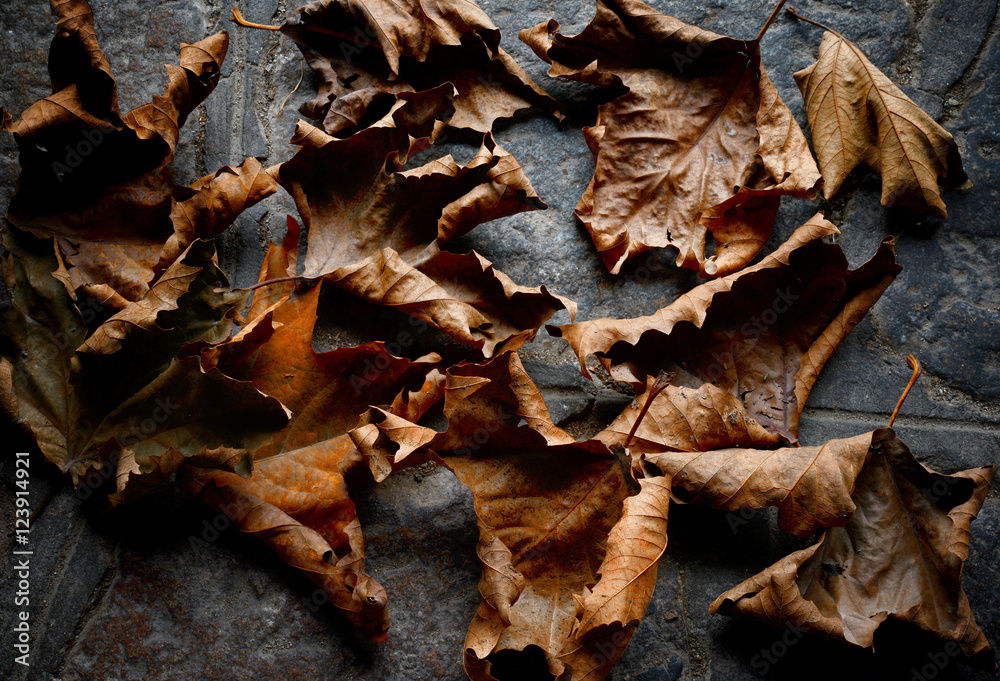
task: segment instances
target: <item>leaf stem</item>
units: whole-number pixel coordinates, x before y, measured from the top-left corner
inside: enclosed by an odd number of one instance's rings
[[[754,42],[760,42],[787,0],[781,0],[775,8],[755,39]]]
[[[230,20],[243,27],[266,30],[278,31],[282,27],[271,25],[265,25],[247,21],[238,8],[232,8],[232,15]]]
[[[669,386],[674,374],[669,372],[661,372],[658,376],[656,381],[650,390],[648,391],[646,399],[624,443],[624,447],[628,448],[640,424],[647,413],[655,397],[667,387]]]
[[[913,369],[913,373],[896,406],[891,416],[888,424],[888,428],[892,428],[894,422],[907,396],[923,370],[918,359],[912,355],[907,355],[907,364]]]
[[[839,32],[819,22],[812,20],[797,13],[795,11],[792,7],[786,8],[786,13],[797,19],[816,26],[832,33],[843,40],[847,40]]]
[[[299,276],[287,276],[289,277],[273,278],[275,279],[266,280],[245,288],[236,288],[232,290],[247,291],[251,291],[266,286],[279,283],[292,282],[305,280],[307,277]]]

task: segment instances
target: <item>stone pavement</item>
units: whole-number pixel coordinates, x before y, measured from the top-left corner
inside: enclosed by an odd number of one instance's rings
[[[393,625],[386,645],[364,643],[334,612],[311,603],[312,587],[250,539],[230,531],[195,549],[189,537],[204,538],[213,514],[177,493],[164,493],[112,516],[81,500],[40,458],[32,461],[32,499],[48,501],[33,525],[34,642],[31,670],[15,665],[7,648],[0,652],[0,677],[13,680],[356,679],[462,679],[462,640],[478,601],[475,525],[470,494],[445,470],[430,468],[403,473],[358,495],[370,571],[389,590]],[[906,353],[918,354],[926,370],[896,426],[917,457],[944,473],[998,461],[1000,449],[1000,215],[1000,52],[996,0],[807,0],[794,9],[839,29],[958,139],[974,190],[945,194],[950,220],[924,220],[879,206],[880,181],[868,172],[857,173],[826,210],[854,267],[866,260],[886,234],[899,235],[898,258],[906,269],[829,363],[810,397],[800,432],[806,445],[883,425],[907,379]],[[902,629],[887,632],[877,656],[809,638],[792,644],[774,665],[763,662],[763,651],[783,652],[782,631],[707,614],[713,598],[800,545],[777,531],[773,516],[761,512],[734,533],[723,515],[700,507],[672,509],[670,545],[661,563],[656,595],[632,645],[609,679],[641,681],[780,678],[908,679],[943,646]],[[672,267],[670,253],[639,256],[619,277],[609,276],[572,211],[594,168],[579,126],[593,122],[593,96],[584,88],[547,79],[544,66],[516,38],[517,30],[555,16],[567,34],[581,29],[593,16],[592,0],[490,0],[482,4],[503,32],[503,42],[537,82],[576,107],[565,125],[533,113],[497,129],[497,141],[516,156],[549,209],[483,225],[463,239],[522,285],[544,285],[580,303],[579,319],[648,315],[696,283],[696,276]],[[221,84],[185,128],[174,171],[184,183],[253,154],[271,165],[287,158],[298,105],[309,98],[316,84],[308,72],[282,112],[279,107],[299,79],[303,66],[295,46],[275,33],[231,29],[228,5],[217,0],[93,0],[101,41],[118,79],[123,111],[147,100],[166,84],[162,63],[174,61],[178,45],[227,27],[233,40]],[[521,352],[560,424],[579,436],[595,433],[631,400],[614,386],[584,380],[566,343],[543,333]],[[16,114],[47,91],[46,55],[53,28],[46,0],[5,0],[0,7],[0,103]],[[994,490],[975,524],[964,583],[976,617],[994,646],[1000,642],[1000,499]],[[281,236],[292,203],[280,194],[249,210],[219,242],[224,266],[238,286],[254,282],[266,243]],[[814,60],[822,31],[781,17],[761,48],[770,75],[801,123],[804,109],[791,74]],[[717,32],[750,39],[773,5],[763,0],[714,0],[704,3],[656,0],[657,9]],[[363,331],[330,323],[317,334],[319,345],[394,337],[405,322],[385,310],[359,309],[373,320]],[[769,251],[821,206],[821,201],[785,200]],[[278,23],[298,6],[287,0],[239,0],[243,13],[252,21]],[[17,175],[15,148],[6,135],[0,143],[0,209],[5,209]],[[0,518],[12,518],[13,447],[5,443],[0,460]],[[10,560],[0,565],[0,630],[5,643],[12,626]],[[952,661],[937,678],[976,680],[995,676]],[[331,293],[323,302],[328,317],[357,304]],[[9,557],[11,536],[5,525],[0,548]],[[428,333],[420,342],[428,348],[441,341]],[[471,148],[453,147],[458,158],[471,156]]]

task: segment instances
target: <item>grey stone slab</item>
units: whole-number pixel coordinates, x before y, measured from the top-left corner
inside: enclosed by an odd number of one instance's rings
[[[263,562],[247,559],[247,538],[233,532],[214,533],[210,528],[218,517],[185,497],[149,499],[143,506],[107,524],[103,529],[121,545],[117,571],[96,612],[80,632],[57,677],[64,679],[230,679],[244,677],[269,678],[288,673],[290,678],[336,674],[355,656],[349,643],[338,643],[337,625],[329,621],[322,610],[311,604],[313,589],[294,578],[280,562],[265,553]]]
[[[47,69],[48,48],[53,34],[54,24],[49,13],[48,2],[31,5],[31,12],[21,3],[3,3],[0,7],[0,100],[0,106],[16,117],[33,102],[51,93],[51,89]],[[0,132],[0,209],[5,214],[19,171],[16,146],[7,132]]]
[[[996,1],[962,0],[939,0],[926,10],[918,25],[920,45],[916,62],[920,64],[920,83],[922,88],[943,96],[959,79],[979,53],[986,39],[997,9]]]

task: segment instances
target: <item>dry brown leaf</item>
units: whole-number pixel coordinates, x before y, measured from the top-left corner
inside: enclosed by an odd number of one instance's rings
[[[823,528],[845,524],[855,509],[851,496],[871,442],[871,434],[840,440],[832,440],[819,447],[789,447],[775,450],[755,449],[774,446],[783,438],[765,429],[747,413],[743,403],[735,396],[709,383],[697,387],[663,386],[650,376],[645,393],[610,426],[594,437],[612,447],[628,447],[633,467],[649,476],[656,470],[670,478],[675,500],[694,503],[704,503],[728,512],[777,506],[780,529],[803,537]],[[632,433],[635,421],[642,418],[638,428]]]
[[[196,358],[176,359],[182,345],[200,338],[228,335],[233,301],[224,294],[225,279],[214,265],[212,245],[190,251],[186,264],[200,271],[187,285],[189,290],[178,298],[178,310],[165,310],[157,318],[165,327],[139,327],[115,340],[117,350],[111,355],[77,353],[87,337],[87,325],[63,284],[51,274],[57,268],[51,240],[38,240],[9,226],[3,231],[4,246],[10,254],[3,267],[11,305],[0,312],[6,342],[3,348],[13,362],[13,388],[18,408],[18,419],[29,428],[46,458],[77,480],[127,447],[141,464],[174,450],[188,458],[221,447],[247,449],[287,421],[287,414],[278,401],[263,395],[248,383],[234,380],[213,369],[203,369]]]
[[[794,442],[799,416],[818,373],[846,335],[860,321],[902,268],[895,264],[893,242],[887,238],[871,261],[851,272],[839,245],[825,243],[823,238],[839,233],[836,227],[818,215],[797,230],[776,252],[742,272],[699,285],[667,307],[647,317],[623,320],[602,319],[549,328],[550,333],[566,338],[578,356],[586,376],[585,358],[595,353],[614,379],[630,382],[638,392],[645,388],[647,378],[663,370],[676,371],[675,385],[696,388],[709,382],[740,398],[750,416],[770,431]]]
[[[918,462],[890,428],[874,432],[870,450],[852,498],[858,508],[846,526],[827,530],[815,545],[792,554],[718,598],[711,606],[712,613],[741,614],[774,624],[791,624],[844,640],[865,649],[873,646],[876,630],[888,619],[903,621],[961,646],[966,655],[991,655],[990,645],[976,624],[961,584],[962,568],[969,554],[969,527],[982,505],[997,467],[992,466],[946,475],[935,473]]]
[[[646,400],[641,397],[631,405],[611,424],[594,437],[612,448],[616,446],[628,446],[633,456],[640,454],[652,454],[669,451],[684,452],[700,452],[726,447],[765,447],[779,444],[781,435],[769,431],[748,415],[743,403],[734,395],[710,383],[705,383],[698,387],[668,386],[656,395],[630,441],[626,442]],[[649,395],[656,378],[649,376],[644,395]]]
[[[345,136],[378,119],[393,105],[398,93],[429,90],[449,82],[457,88],[454,115],[446,124],[453,128],[483,133],[489,132],[496,120],[510,117],[519,111],[534,105],[555,113],[559,105],[535,85],[509,54],[499,47],[500,33],[486,14],[472,2],[465,0],[443,0],[370,3],[357,0],[321,0],[308,4],[281,26],[281,31],[293,39],[320,80],[319,96],[302,107],[302,113],[322,121],[321,127],[330,135]]]
[[[602,627],[637,625],[645,615],[655,585],[657,564],[666,548],[667,534],[667,510],[669,506],[672,481],[666,476],[639,480],[640,492],[624,500],[621,520],[614,526],[609,534],[605,559],[598,571],[602,578],[582,602],[583,610],[574,634],[583,640]]]
[[[229,471],[248,479],[252,473],[252,459],[246,449],[236,449],[225,447],[204,450],[191,456],[186,456],[179,451],[171,448],[152,455],[147,454],[141,463],[132,450],[114,441],[110,446],[120,453],[115,464],[115,493],[109,495],[108,499],[113,507],[131,502],[160,487],[186,463],[196,467]]]
[[[730,274],[749,263],[768,239],[782,195],[814,197],[821,180],[803,134],[767,76],[760,59],[759,42],[722,37],[661,14],[638,0],[598,0],[595,19],[577,36],[560,35],[555,20],[521,32],[521,39],[552,66],[549,75],[601,85],[619,95],[600,107],[597,123],[584,131],[596,159],[595,174],[575,212],[590,233],[603,260],[612,273],[618,273],[625,260],[650,248],[677,247],[677,264],[711,276]],[[714,256],[705,257],[706,233],[712,232],[715,243]]]
[[[215,173],[204,177],[189,186],[195,192],[191,197],[173,202],[170,217],[174,231],[160,255],[158,270],[164,269],[177,258],[179,253],[196,239],[216,236],[230,226],[243,211],[275,192],[277,188],[275,181],[265,170],[256,158],[249,158],[238,168],[224,166]]]
[[[452,90],[449,85],[430,92],[403,96],[400,104],[381,121],[346,139],[337,139],[300,121],[293,142],[302,146],[294,158],[278,167],[279,182],[291,193],[309,232],[303,275],[309,278],[321,277],[373,303],[390,306],[440,328],[458,340],[481,349],[487,357],[531,340],[542,323],[561,307],[575,314],[575,304],[544,289],[518,286],[475,252],[459,255],[441,250],[448,240],[464,234],[481,222],[544,207],[516,161],[487,135],[477,155],[466,166],[458,166],[449,155],[408,171],[402,167],[413,151],[424,147],[436,121],[447,111]]]
[[[223,32],[192,45],[180,44],[180,66],[166,65],[169,82],[163,95],[121,117],[115,80],[97,42],[92,13],[86,0],[52,0],[52,12],[59,23],[50,56],[53,94],[31,105],[15,123],[4,115],[4,127],[13,134],[18,145],[22,170],[8,216],[10,222],[39,236],[57,236],[69,268],[66,276],[73,291],[104,285],[131,302],[142,298],[156,274],[161,273],[194,239],[213,236],[231,223],[236,213],[277,190],[276,186],[253,159],[240,168],[223,168],[214,179],[206,178],[188,188],[175,185],[167,167],[174,157],[180,129],[189,114],[211,93],[218,81],[229,41]]]
[[[13,366],[10,361],[5,358],[0,358],[0,413],[7,422],[12,422],[17,419],[18,411],[17,399],[14,391],[13,380]]]
[[[778,523],[782,530],[800,536],[808,536],[820,529],[846,524],[855,510],[851,497],[871,443],[872,435],[868,434],[846,439],[832,440],[821,446],[781,448],[773,451],[737,448],[716,449],[712,451],[667,452],[646,455],[645,459],[670,476],[677,495],[685,501],[709,504],[720,510],[762,509],[771,506],[778,507]]]
[[[158,324],[161,313],[178,310],[182,296],[187,296],[184,314],[199,306],[199,299],[206,296],[209,304],[227,308],[221,317],[230,321],[245,304],[248,295],[240,292],[216,290],[218,282],[226,280],[217,266],[214,245],[206,241],[196,241],[179,257],[140,300],[128,305],[97,328],[78,349],[82,352],[101,354],[111,354],[120,350],[130,334],[141,331],[154,334],[167,330]],[[203,343],[214,344],[229,338],[231,324],[218,324],[220,320],[209,317],[199,324],[185,323],[185,334],[194,336]],[[215,271],[216,276],[198,283],[206,265]]]
[[[254,535],[270,546],[280,557],[321,587],[331,603],[371,638],[383,638],[388,625],[385,590],[365,573],[362,532],[344,478],[361,460],[346,433],[370,405],[392,405],[411,382],[419,385],[438,357],[432,355],[416,361],[393,357],[380,342],[317,353],[312,342],[321,285],[317,284],[299,294],[288,290],[255,318],[257,331],[232,340],[211,356],[216,365],[234,377],[249,381],[259,390],[281,401],[293,412],[289,424],[252,450],[253,475],[248,479],[237,474],[196,468],[193,462],[184,466],[179,474],[186,489],[227,515],[241,531]],[[261,272],[262,282],[284,272],[293,275],[297,232],[290,230],[290,238],[270,250]],[[265,301],[273,301],[273,293],[264,288],[257,293]],[[261,310],[259,299],[250,308]]]
[[[916,212],[927,212],[942,218],[948,217],[938,184],[956,188],[967,183],[958,148],[952,136],[873,65],[858,47],[835,31],[827,30],[823,35],[817,62],[794,75],[804,98],[814,146],[825,183],[824,196],[832,199],[856,166],[866,165],[883,176],[882,204],[886,206],[900,205]]]
[[[395,468],[422,463],[429,456],[450,469],[473,493],[481,537],[477,552],[483,564],[482,601],[466,637],[466,671],[473,680],[490,680],[493,665],[513,665],[522,673],[548,673],[561,680],[602,679],[622,654],[651,598],[657,562],[665,546],[669,478],[642,480],[637,490],[628,466],[597,441],[578,442],[551,422],[543,400],[515,354],[504,354],[482,365],[459,365],[447,371],[444,411],[449,427],[442,434],[374,409],[351,434],[378,480]],[[532,652],[536,647],[544,653],[544,667]]]

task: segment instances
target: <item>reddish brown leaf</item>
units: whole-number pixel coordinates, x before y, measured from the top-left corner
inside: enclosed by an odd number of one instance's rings
[[[871,443],[871,433],[851,438],[831,441],[817,447],[789,447],[771,451],[739,448],[716,449],[711,451],[666,452],[646,455],[646,459],[671,478],[678,495],[684,500],[709,504],[721,510],[761,509],[770,506],[777,506],[779,527],[784,531],[801,536],[808,536],[820,529],[845,524],[856,509],[851,497]]]
[[[293,159],[278,167],[279,182],[292,194],[309,232],[303,275],[310,278],[325,276],[328,281],[371,302],[392,307],[434,325],[460,341],[482,349],[486,356],[516,347],[533,338],[539,326],[557,310],[565,307],[575,314],[575,304],[542,288],[519,287],[475,252],[459,256],[442,250],[447,241],[463,234],[481,222],[544,206],[514,159],[487,135],[479,152],[466,166],[458,166],[449,155],[409,171],[402,168],[412,152],[423,147],[437,119],[448,109],[449,87],[427,93],[408,95],[386,118],[346,139],[336,139],[300,121],[294,141],[302,147]]]
[[[162,272],[195,239],[214,235],[230,224],[239,211],[276,191],[276,185],[250,160],[241,169],[223,168],[214,181],[207,178],[188,188],[174,184],[167,166],[173,159],[181,128],[190,112],[208,96],[217,84],[229,41],[224,32],[180,48],[180,66],[167,65],[169,82],[163,95],[125,115],[119,115],[115,80],[96,40],[92,13],[86,0],[52,0],[52,10],[59,23],[50,56],[53,94],[31,105],[15,123],[6,115],[4,127],[14,135],[20,151],[21,173],[8,217],[12,223],[39,236],[57,236],[69,267],[68,279],[74,290],[104,284],[129,301],[140,300],[156,274]],[[173,244],[164,250],[168,238]]]
[[[289,424],[252,450],[253,475],[248,479],[236,474],[186,465],[180,473],[187,489],[228,516],[240,530],[258,537],[323,589],[330,602],[372,638],[381,638],[388,627],[385,590],[365,573],[362,532],[344,477],[361,460],[346,433],[370,405],[391,405],[411,382],[421,382],[437,357],[432,355],[416,362],[391,356],[380,342],[319,353],[313,349],[312,341],[320,289],[318,284],[303,292],[284,295],[256,318],[258,330],[230,342],[211,355],[220,368],[237,378],[248,380],[259,390],[282,401],[293,413]],[[287,238],[283,245],[272,247],[262,269],[262,281],[276,273],[294,271],[292,240]],[[259,297],[272,301],[266,288],[258,290]],[[256,301],[251,309],[261,310],[261,301]]]
[[[443,434],[405,421],[381,410],[373,410],[351,434],[378,479],[394,468],[420,463],[429,455],[448,468],[473,492],[481,536],[477,552],[484,566],[480,589],[483,599],[466,637],[466,670],[471,679],[488,679],[497,654],[506,651],[518,652],[518,664],[531,665],[533,646],[545,653],[545,668],[522,667],[526,673],[548,673],[559,679],[602,679],[625,649],[651,598],[657,563],[665,545],[669,479],[642,480],[633,497],[629,488],[636,485],[627,466],[597,441],[579,442],[552,424],[541,396],[513,353],[480,365],[460,365],[447,371],[444,411],[449,427]]]
[[[208,317],[201,323],[185,323],[186,334],[196,336],[202,343],[213,344],[228,339],[232,328],[231,322],[219,324],[220,320],[230,321],[245,304],[248,295],[240,292],[216,290],[219,280],[224,281],[224,276],[218,268],[213,246],[209,242],[199,241],[190,246],[159,279],[141,299],[128,305],[97,328],[78,349],[82,352],[100,354],[111,354],[120,350],[130,334],[141,331],[147,334],[155,334],[166,330],[157,323],[170,315],[176,320],[179,314],[159,316],[163,313],[179,310],[181,297],[187,296],[185,309],[180,314],[190,314],[190,308],[197,307],[196,298],[208,298],[204,302],[211,306],[224,307],[225,311],[218,318]],[[206,266],[215,272],[211,280],[202,276]]]
[[[787,242],[760,263],[741,272],[699,286],[651,316],[628,320],[602,319],[549,328],[550,333],[565,337],[577,354],[586,375],[585,358],[595,353],[614,378],[632,383],[636,390],[644,389],[647,378],[663,370],[676,371],[675,385],[696,388],[709,382],[740,398],[750,416],[769,430],[793,442],[804,402],[825,362],[898,274],[892,241],[886,240],[871,261],[851,272],[839,245],[825,243],[823,238],[839,231],[819,214],[797,230]]]
[[[630,442],[625,443],[655,380],[651,375],[647,380],[646,392],[595,438],[611,447],[627,445],[633,455],[666,452],[701,452],[724,447],[766,447],[781,442],[781,435],[769,431],[748,415],[742,402],[734,395],[710,383],[695,387],[669,386],[657,394]]]
[[[821,180],[802,132],[762,68],[758,41],[743,41],[716,35],[659,13],[638,0],[598,0],[596,17],[578,36],[563,36],[554,20],[521,32],[521,39],[552,66],[550,75],[608,87],[619,96],[600,108],[597,123],[584,131],[596,159],[595,174],[576,210],[609,270],[617,274],[626,259],[651,248],[671,246],[678,249],[677,264],[710,275],[726,275],[749,263],[768,239],[782,195],[814,197]],[[708,230],[715,236],[715,254],[706,259],[705,244]]]
[[[636,495],[625,499],[621,518],[609,534],[605,558],[598,572],[603,577],[582,602],[583,610],[574,634],[580,639],[586,639],[593,632],[616,625],[638,625],[645,614],[655,586],[657,564],[666,548],[667,534],[667,510],[669,506],[672,481],[668,476],[639,480],[640,490]]]
[[[228,334],[233,302],[223,293],[226,281],[214,265],[212,244],[195,244],[185,259],[185,267],[198,272],[184,281],[185,292],[177,297],[177,310],[160,310],[155,317],[137,315],[142,324],[114,339],[118,321],[111,322],[100,343],[114,343],[113,354],[92,354],[76,352],[87,338],[87,324],[63,284],[50,273],[57,269],[51,240],[38,240],[9,226],[4,232],[4,246],[11,254],[3,266],[11,305],[0,312],[6,342],[3,348],[13,362],[12,386],[18,409],[18,419],[29,428],[46,458],[73,476],[74,482],[126,449],[144,467],[152,458],[174,452],[189,458],[223,446],[245,451],[288,420],[284,408],[275,400],[265,396],[248,383],[231,379],[215,369],[204,369],[196,358],[175,359],[179,350],[186,342]],[[231,410],[234,403],[242,406],[238,413]]]
[[[534,84],[508,53],[499,47],[500,33],[486,14],[472,2],[451,0],[364,3],[357,0],[319,0],[300,9],[298,15],[280,28],[298,44],[311,68],[320,76],[319,96],[302,107],[302,113],[323,121],[321,127],[330,135],[344,136],[378,119],[395,101],[395,96],[402,92],[425,91],[449,82],[456,87],[455,114],[446,124],[454,128],[483,133],[489,132],[497,119],[508,118],[531,105],[555,112],[559,105]]]

